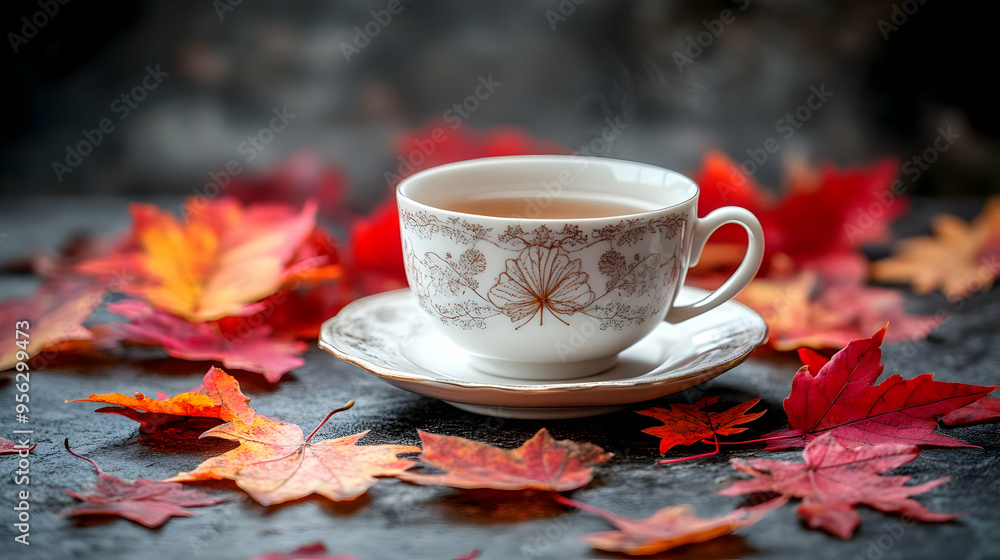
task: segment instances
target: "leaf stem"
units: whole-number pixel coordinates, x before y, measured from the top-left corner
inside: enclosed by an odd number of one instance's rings
[[[716,445],[739,445],[777,440],[787,439],[799,436],[797,435],[790,435],[788,436],[779,436],[741,441],[732,442],[722,441],[723,442],[715,441]],[[708,440],[702,440],[702,443],[710,444],[714,441]]]
[[[97,465],[95,461],[85,456],[79,454],[73,451],[70,447],[68,443],[68,436],[64,441],[64,445],[68,452],[74,456],[85,460],[91,463],[94,467],[99,475],[104,474],[101,468]]]
[[[607,519],[613,522],[616,520],[627,522],[629,519],[605,510],[583,503],[577,501],[557,493],[554,493],[552,496],[555,501],[563,505],[605,517]]]
[[[341,411],[347,410],[354,406],[355,402],[353,399],[343,406],[334,410],[329,413],[309,435],[309,436],[305,438],[304,443],[308,443],[311,439],[330,418],[335,414]]]
[[[714,451],[708,452],[700,454],[681,458],[657,461],[657,464],[662,465],[671,464],[716,455],[720,452],[720,444],[717,434],[713,436],[713,441],[706,440],[702,440],[703,443],[714,443],[715,447]]]

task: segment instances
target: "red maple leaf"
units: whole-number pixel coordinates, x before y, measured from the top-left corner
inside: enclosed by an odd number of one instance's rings
[[[272,326],[240,318],[203,322],[193,322],[158,309],[154,309],[144,302],[137,300],[124,300],[108,305],[106,310],[125,316],[131,323],[117,323],[112,326],[121,340],[142,344],[161,346],[168,355],[187,360],[221,361],[227,368],[240,369],[261,373],[270,382],[277,382],[285,372],[304,365],[305,361],[297,355],[305,350],[306,344],[291,338],[272,335]]]
[[[998,387],[981,386],[934,381],[931,373],[906,380],[895,374],[879,384],[875,384],[883,370],[880,347],[887,327],[883,327],[872,338],[853,341],[829,359],[809,349],[800,349],[799,354],[805,366],[794,375],[790,393],[783,402],[789,424],[789,428],[766,435],[763,439],[771,439],[767,449],[782,449],[802,446],[827,431],[841,440],[855,444],[902,443],[914,445],[967,446],[962,441],[935,433],[938,418],[980,399]]]
[[[804,463],[789,462],[766,459],[733,459],[732,464],[738,470],[751,475],[754,479],[739,481],[718,494],[726,496],[774,492],[787,496],[803,498],[797,513],[813,528],[821,528],[843,539],[849,539],[861,522],[854,505],[863,504],[887,512],[897,512],[920,521],[941,522],[956,519],[960,514],[943,514],[930,511],[909,497],[926,491],[946,482],[947,478],[936,479],[916,486],[905,486],[911,476],[878,476],[883,472],[900,467],[916,458],[920,452],[917,446],[897,444],[880,444],[849,449],[843,446],[833,434],[827,433],[813,440],[803,451]]]
[[[333,555],[328,552],[325,545],[321,542],[316,542],[301,547],[289,553],[267,553],[247,558],[244,560],[357,560],[355,556],[339,555]]]
[[[413,484],[446,486],[465,489],[484,488],[503,490],[535,489],[539,490],[566,491],[582,487],[593,479],[593,464],[608,460],[612,455],[594,444],[555,439],[543,428],[517,449],[503,449],[459,437],[438,435],[420,431],[423,450],[418,458],[420,462],[445,472],[441,474],[427,474],[408,470],[395,476]]]
[[[654,554],[687,544],[703,542],[732,533],[737,529],[754,524],[769,511],[785,503],[788,499],[778,498],[757,506],[738,509],[717,518],[698,518],[690,505],[673,506],[662,508],[649,517],[642,519],[631,519],[556,494],[552,497],[559,503],[602,516],[618,529],[587,535],[586,540],[593,548],[610,552],[620,552],[632,555],[645,555]]]
[[[760,401],[760,396],[722,412],[711,412],[703,409],[718,402],[719,397],[704,397],[692,405],[678,404],[671,404],[669,408],[653,408],[635,412],[661,420],[665,425],[643,429],[642,432],[661,438],[659,449],[662,455],[677,445],[689,445],[721,435],[730,435],[743,432],[748,428],[735,427],[755,420],[767,412],[746,413]]]
[[[968,424],[982,422],[1000,418],[1000,398],[990,397],[985,397],[962,408],[950,412],[941,419],[943,423],[950,426]]]
[[[67,438],[63,444],[70,453],[91,463],[98,472],[98,480],[96,485],[81,492],[64,489],[68,494],[86,503],[73,507],[62,515],[67,516],[96,515],[110,515],[119,516],[150,528],[160,527],[171,517],[188,517],[196,514],[182,508],[213,505],[226,500],[212,498],[203,492],[194,490],[185,490],[181,483],[155,481],[147,479],[139,479],[135,481],[127,481],[104,473],[94,461],[72,451],[69,446]]]
[[[772,266],[784,267],[789,261],[794,270],[822,267],[826,259],[842,260],[843,256],[856,253],[856,248],[864,244],[887,239],[889,222],[905,209],[905,201],[890,190],[898,171],[897,162],[885,160],[867,169],[861,168],[838,169],[827,165],[816,170],[800,168],[789,174],[789,188],[777,199],[742,171],[737,163],[717,151],[705,155],[701,169],[693,176],[700,187],[699,216],[728,205],[742,206],[755,214],[761,223],[767,243],[760,276],[770,276]],[[742,258],[747,235],[737,226],[724,226],[710,238],[702,259],[705,265],[695,269],[698,274],[711,267],[735,268]]]

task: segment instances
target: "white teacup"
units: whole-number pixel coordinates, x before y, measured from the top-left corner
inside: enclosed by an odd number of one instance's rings
[[[655,166],[612,159],[575,156],[516,156],[479,159],[440,166],[416,174],[400,182],[397,193],[407,279],[431,325],[469,354],[470,364],[481,371],[510,378],[550,380],[587,376],[615,366],[618,353],[647,336],[661,320],[677,323],[706,312],[735,296],[753,277],[761,264],[764,243],[760,222],[747,210],[736,207],[719,208],[703,218],[697,218],[698,186],[682,174]],[[689,267],[695,265],[710,234],[727,222],[743,225],[749,236],[749,248],[738,270],[714,292],[692,305],[672,305]],[[628,207],[627,214],[598,217],[544,218],[581,201],[602,203],[607,207]],[[508,217],[485,215],[500,196],[507,207],[522,209]]]

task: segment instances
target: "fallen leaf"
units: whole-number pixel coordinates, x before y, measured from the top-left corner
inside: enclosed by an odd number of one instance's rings
[[[895,290],[869,287],[859,284],[843,283],[831,285],[824,277],[815,271],[804,271],[790,278],[776,279],[756,278],[737,296],[737,300],[760,314],[768,324],[769,334],[767,344],[775,350],[788,351],[802,347],[815,348],[840,348],[889,322],[894,326],[887,342],[924,339],[940,324],[941,318],[934,316],[909,315],[904,312],[904,297]]]
[[[747,413],[762,399],[758,397],[721,412],[710,412],[703,409],[718,402],[719,397],[704,397],[692,405],[680,404],[671,404],[669,408],[654,408],[636,411],[639,414],[652,417],[663,422],[665,425],[648,428],[641,431],[661,439],[659,450],[662,455],[677,445],[690,445],[720,435],[730,435],[743,432],[748,428],[736,426],[750,422],[762,416],[766,411]]]
[[[208,430],[201,436],[227,439],[239,443],[237,448],[203,462],[193,471],[180,473],[167,481],[185,481],[231,479],[258,502],[266,506],[300,498],[316,493],[335,501],[352,500],[364,494],[375,482],[377,477],[394,476],[410,466],[412,461],[397,458],[397,454],[417,452],[419,448],[402,445],[377,445],[359,446],[354,444],[366,435],[367,431],[338,439],[310,442],[313,436],[333,414],[354,405],[352,400],[346,407],[332,411],[308,437],[303,438],[303,431],[296,425],[278,421],[259,414],[249,424],[236,420]]]
[[[5,454],[15,454],[25,449],[24,447],[19,447],[17,443],[4,438],[0,438],[0,455]]]
[[[990,397],[985,397],[962,408],[950,412],[941,419],[943,423],[950,426],[968,424],[982,422],[1000,418],[1000,398]]]
[[[339,555],[331,555],[327,550],[325,545],[321,542],[317,542],[311,544],[305,545],[289,553],[267,553],[247,558],[246,560],[357,560],[355,556]]]
[[[748,208],[760,220],[766,241],[765,254],[759,277],[770,277],[774,266],[784,267],[786,259],[795,271],[815,268],[828,259],[840,259],[845,255],[856,254],[859,246],[888,238],[888,224],[905,209],[905,200],[889,190],[899,170],[896,161],[884,160],[870,167],[840,169],[825,165],[815,169],[803,164],[791,169],[787,176],[789,188],[778,198],[756,183],[738,164],[719,152],[710,152],[704,157],[701,169],[693,175],[700,187],[699,216],[721,207],[732,205]],[[694,277],[711,272],[711,268],[735,269],[742,259],[746,245],[746,235],[740,227],[730,225],[721,227],[710,239],[702,256],[705,262],[692,270]]]
[[[66,349],[76,341],[85,341],[93,338],[93,334],[82,325],[102,301],[104,287],[89,282],[67,281],[52,281],[44,284],[30,296],[0,301],[0,323],[11,329],[10,336],[14,339],[0,355],[0,371],[6,370],[39,354],[44,350],[55,350]],[[27,371],[24,366],[18,371]]]
[[[171,418],[192,417],[214,418],[226,421],[238,420],[252,423],[255,413],[248,403],[250,399],[241,392],[238,382],[224,371],[213,366],[203,377],[203,383],[190,391],[178,394],[170,398],[159,392],[157,398],[150,398],[139,392],[134,392],[132,397],[118,393],[92,394],[88,398],[63,401],[67,403],[74,402],[98,402],[123,406],[134,411],[144,411],[148,414],[142,416],[107,408],[97,409],[98,412],[119,414],[147,424],[163,423]]]
[[[765,459],[733,459],[732,464],[738,470],[752,476],[752,480],[739,481],[718,494],[726,496],[774,492],[803,499],[797,510],[811,528],[821,528],[845,540],[850,538],[860,523],[860,518],[854,506],[862,504],[887,512],[895,512],[922,521],[940,522],[956,519],[960,514],[943,514],[930,511],[909,497],[929,490],[946,482],[949,478],[941,478],[914,486],[905,486],[911,476],[877,476],[882,473],[899,467],[915,459],[921,451],[915,445],[885,444],[865,446],[849,449],[843,446],[833,434],[827,433],[813,440],[803,451],[804,463],[788,462]]]
[[[303,366],[305,362],[299,355],[307,348],[304,343],[291,338],[273,336],[272,327],[261,322],[241,317],[226,318],[215,321],[195,323],[163,311],[151,308],[144,302],[137,300],[124,300],[108,305],[106,310],[125,316],[131,322],[112,324],[120,339],[140,344],[161,346],[168,355],[187,360],[221,361],[225,367],[262,373],[268,382],[277,382],[285,372]]]
[[[206,321],[234,315],[249,315],[259,310],[255,302],[277,291],[291,274],[301,273],[306,267],[327,264],[319,260],[311,260],[307,265],[292,259],[314,228],[316,204],[309,200],[298,214],[286,205],[262,204],[245,207],[234,198],[224,197],[209,201],[193,197],[184,204],[184,220],[180,221],[172,214],[151,205],[135,203],[130,207],[133,219],[133,247],[79,265],[77,271],[104,277],[115,274],[131,277],[130,281],[119,286],[122,292],[141,297],[156,308],[192,321]]]
[[[925,294],[939,288],[951,301],[961,299],[976,291],[984,291],[991,288],[1000,270],[1000,263],[996,262],[1000,254],[1000,195],[988,200],[981,214],[970,223],[951,215],[939,215],[931,222],[934,235],[904,239],[897,244],[896,255],[873,263],[871,268],[872,276],[878,281],[908,283],[917,294]]]
[[[184,489],[182,484],[141,479],[134,481],[127,481],[104,473],[93,460],[71,451],[67,438],[63,444],[70,453],[91,463],[98,472],[98,480],[95,486],[79,492],[64,489],[68,494],[86,503],[73,507],[61,515],[70,517],[85,515],[109,515],[118,516],[151,528],[159,527],[172,517],[189,517],[196,514],[182,508],[199,507],[217,504],[226,500],[210,498],[205,492]]]
[[[606,461],[613,456],[594,444],[554,439],[544,427],[517,449],[503,449],[459,437],[438,435],[420,431],[423,450],[418,459],[423,464],[441,470],[444,474],[429,474],[408,471],[395,476],[400,479],[419,485],[436,485],[467,489],[486,488],[501,490],[519,490],[528,489],[566,491],[582,487],[593,479],[593,464]]]
[[[714,518],[699,518],[690,505],[673,506],[660,509],[648,518],[633,520],[557,494],[552,497],[559,503],[602,516],[619,530],[589,534],[585,539],[593,548],[609,552],[619,552],[632,555],[651,555],[684,545],[703,542],[729,534],[738,529],[754,524],[769,511],[784,504],[787,500],[780,497],[758,506],[737,509],[725,515]]]
[[[119,415],[140,423],[139,432],[145,434],[154,434],[164,432],[170,429],[180,429],[199,434],[223,422],[217,418],[183,416],[170,414],[144,412],[140,410],[119,406],[110,406],[94,409],[96,413]]]
[[[998,387],[991,387],[934,381],[931,373],[906,380],[896,374],[875,385],[884,368],[881,362],[881,346],[887,327],[883,327],[872,338],[853,341],[828,360],[811,350],[803,349],[799,352],[805,365],[794,376],[790,393],[783,402],[790,428],[765,435],[762,440],[770,439],[767,449],[782,449],[802,446],[824,432],[831,433],[842,441],[854,444],[898,443],[952,447],[969,445],[959,440],[935,433],[938,419],[951,412],[978,400]]]

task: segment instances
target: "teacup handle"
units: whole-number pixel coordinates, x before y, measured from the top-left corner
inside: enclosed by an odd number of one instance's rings
[[[740,225],[748,232],[748,248],[743,260],[735,272],[716,290],[704,298],[692,304],[672,307],[665,320],[672,323],[677,323],[693,317],[712,309],[736,296],[754,277],[762,262],[764,245],[763,231],[759,222],[753,214],[744,208],[730,206],[717,209],[702,218],[698,218],[694,228],[689,263],[689,267],[695,266],[698,262],[708,238],[722,225],[733,223]]]

